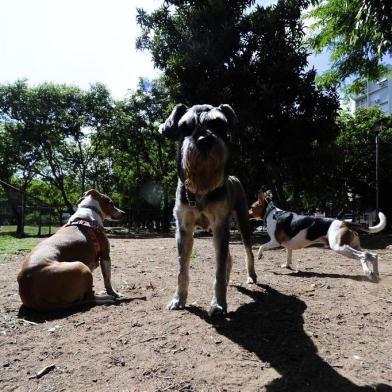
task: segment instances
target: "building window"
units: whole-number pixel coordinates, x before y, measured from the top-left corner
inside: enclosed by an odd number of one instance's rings
[[[362,98],[358,100],[357,103],[357,108],[366,108],[367,105],[366,104],[367,100],[366,102],[366,98]]]
[[[383,79],[379,81],[378,80],[377,85],[380,87],[378,88],[383,88],[388,86],[388,81],[387,79]]]

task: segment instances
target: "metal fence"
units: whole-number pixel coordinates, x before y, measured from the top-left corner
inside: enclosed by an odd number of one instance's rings
[[[0,234],[16,235],[21,237],[26,235],[33,236],[42,236],[51,234],[62,224],[63,208],[56,206],[49,206],[42,203],[38,203],[34,199],[26,197],[26,194],[17,188],[7,183],[1,182],[0,191]]]
[[[27,195],[16,187],[1,181],[0,184],[0,235],[6,234],[20,236],[45,236],[53,234],[57,229],[67,222],[71,214],[62,206],[49,206]],[[105,221],[104,226],[113,228],[112,233],[120,235],[135,233],[147,233],[162,232],[164,227],[164,215],[162,209],[134,208],[125,209],[128,218],[120,222]]]

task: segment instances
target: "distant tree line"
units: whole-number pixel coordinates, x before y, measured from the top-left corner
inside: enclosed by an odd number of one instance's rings
[[[281,0],[274,6],[262,7],[249,0],[166,0],[161,7],[150,13],[138,9],[137,20],[143,32],[136,42],[139,49],[149,51],[156,67],[163,71],[162,77],[154,81],[141,80],[137,88],[122,100],[114,100],[105,85],[97,84],[84,91],[76,87],[46,83],[32,87],[26,80],[0,86],[0,179],[17,186],[48,204],[65,205],[70,212],[73,204],[87,188],[93,187],[110,194],[123,207],[152,207],[162,209],[167,227],[173,202],[176,179],[176,144],[161,138],[157,130],[175,104],[180,102],[190,105],[198,103],[231,104],[241,121],[233,136],[230,172],[242,180],[250,201],[254,199],[260,186],[272,190],[277,205],[299,211],[319,208],[331,213],[346,209],[363,209],[375,206],[375,163],[374,130],[378,123],[384,125],[380,134],[380,208],[386,212],[390,211],[392,163],[390,159],[392,144],[392,121],[377,109],[359,111],[354,114],[339,110],[339,99],[334,87],[321,87],[315,83],[315,70],[308,67],[308,53],[301,16],[309,5],[308,1]]]

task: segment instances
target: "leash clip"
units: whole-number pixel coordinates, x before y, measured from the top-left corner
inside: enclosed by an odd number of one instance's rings
[[[196,206],[196,201],[188,200],[188,203],[191,208],[196,208],[197,204]]]

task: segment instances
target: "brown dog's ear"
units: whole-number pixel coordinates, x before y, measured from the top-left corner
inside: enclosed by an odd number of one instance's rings
[[[219,109],[223,112],[227,119],[229,123],[229,126],[233,126],[237,124],[238,124],[238,120],[237,116],[235,112],[231,106],[227,104],[221,104],[219,107]]]
[[[92,195],[94,197],[100,198],[99,197],[99,192],[94,189],[89,189],[91,190],[86,191],[81,198],[77,201],[77,205],[79,205],[87,196]]]
[[[259,204],[263,204],[265,201],[264,193],[261,189],[258,193],[258,200]]]
[[[86,191],[83,196],[84,197],[88,197],[86,196],[92,195],[94,197],[99,197],[100,195],[100,193],[94,189],[89,189],[91,190]]]
[[[159,133],[163,136],[167,137],[174,140],[178,140],[179,136],[178,122],[188,109],[187,105],[181,104],[177,104],[172,111],[172,112],[165,122],[165,123],[161,124],[159,128]]]

